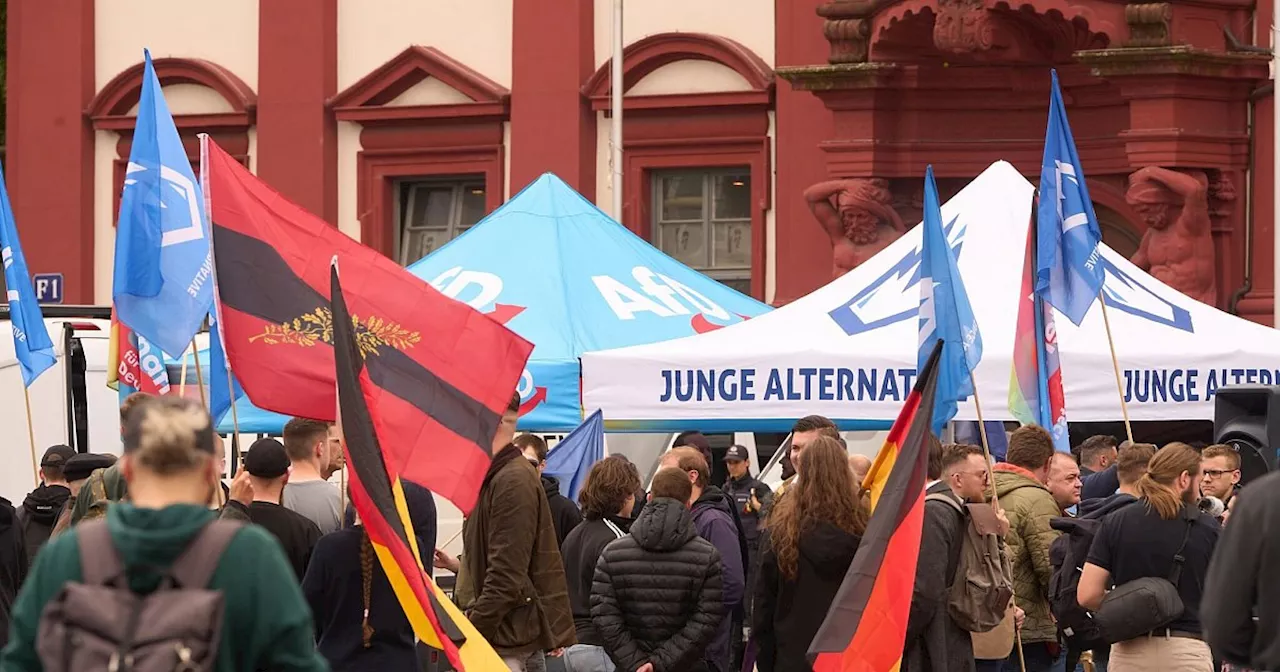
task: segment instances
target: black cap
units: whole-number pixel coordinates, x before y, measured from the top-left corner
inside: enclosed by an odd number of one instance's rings
[[[749,455],[748,451],[744,446],[738,445],[732,445],[727,450],[723,461],[745,461],[749,459]]]
[[[263,438],[254,442],[244,456],[243,461],[245,469],[250,475],[261,478],[270,479],[278,478],[286,473],[290,466],[290,460],[281,442],[273,438]]]
[[[67,461],[76,454],[75,450],[66,445],[59,444],[50,447],[46,450],[40,463],[40,467],[53,467],[64,466]]]
[[[64,467],[64,477],[69,481],[87,479],[95,470],[107,468],[115,464],[117,459],[114,455],[86,453],[73,455],[66,463]]]

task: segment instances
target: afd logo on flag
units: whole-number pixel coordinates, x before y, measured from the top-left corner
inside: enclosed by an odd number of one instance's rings
[[[1173,303],[1158,295],[1131,276],[1121,270],[1104,256],[1101,261],[1105,273],[1104,278],[1103,291],[1107,306],[1146,320],[1190,333],[1194,333],[1191,313],[1186,309]]]
[[[919,295],[907,294],[919,284],[922,248],[918,245],[878,278],[847,301],[829,312],[830,317],[847,335],[852,336],[917,317],[919,313],[921,303]],[[959,260],[967,225],[956,226],[958,219],[956,215],[945,225],[944,232],[955,256]]]

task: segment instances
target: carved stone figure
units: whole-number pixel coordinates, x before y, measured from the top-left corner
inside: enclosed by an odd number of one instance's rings
[[[957,53],[980,52],[990,50],[998,46],[996,37],[998,30],[991,14],[986,8],[983,0],[939,0],[933,34],[935,46],[945,52]]]
[[[833,246],[833,278],[843,275],[886,247],[907,231],[901,219],[891,206],[893,198],[887,181],[882,179],[848,179],[822,182],[807,189],[804,195],[815,217],[831,239]]]
[[[1217,298],[1215,258],[1208,201],[1208,179],[1201,172],[1185,173],[1159,167],[1145,167],[1131,175],[1126,200],[1147,223],[1148,228],[1132,261],[1137,266],[1168,285],[1196,300],[1214,306]]]

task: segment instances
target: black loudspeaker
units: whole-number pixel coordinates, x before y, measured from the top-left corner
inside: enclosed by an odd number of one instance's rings
[[[1214,443],[1230,445],[1239,452],[1241,459],[1241,484],[1277,468],[1277,454],[1280,449],[1280,386],[1248,385],[1222,387],[1216,391],[1214,422]]]

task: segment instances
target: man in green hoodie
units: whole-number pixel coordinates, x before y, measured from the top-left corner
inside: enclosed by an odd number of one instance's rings
[[[131,501],[112,504],[105,512],[106,525],[127,574],[130,590],[146,595],[159,587],[164,573],[155,568],[168,568],[217,514],[205,506],[218,480],[211,423],[204,409],[184,399],[167,398],[140,406],[131,413],[119,473],[128,483]],[[325,672],[329,666],[315,648],[312,614],[278,542],[261,528],[249,524],[238,529],[221,556],[207,588],[224,594],[223,624],[214,667],[215,672],[235,672],[258,669],[293,672]],[[45,545],[14,604],[9,643],[0,654],[0,670],[7,672],[40,672],[44,669],[37,649],[42,613],[68,582],[83,582],[79,528],[73,528]]]
[[[994,466],[994,477],[998,499],[1010,522],[1010,529],[1005,538],[1011,562],[1016,603],[1026,614],[1021,636],[1027,672],[1046,672],[1062,670],[1064,662],[1048,600],[1049,585],[1052,572],[1049,556],[1049,546],[1060,533],[1051,528],[1049,520],[1062,514],[1055,499],[1045,484],[1049,468],[1055,452],[1050,434],[1039,426],[1030,425],[1019,428],[1010,436],[1006,461]],[[1020,669],[1016,650],[1004,664],[1005,671]]]

